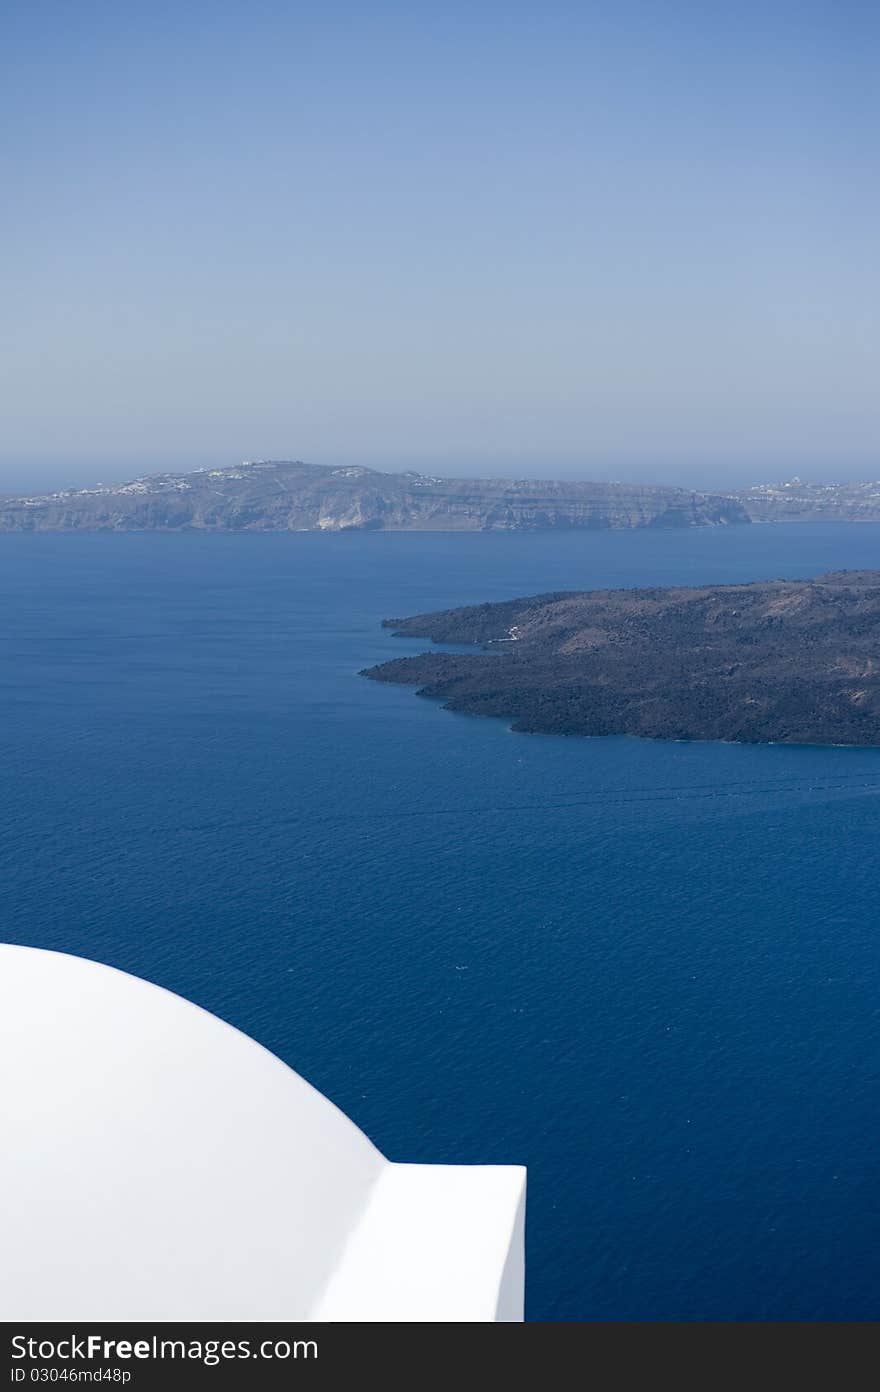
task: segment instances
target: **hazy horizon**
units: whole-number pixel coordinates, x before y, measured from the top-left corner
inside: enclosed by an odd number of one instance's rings
[[[689,1],[465,5],[257,3],[135,7],[37,0],[12,6],[5,26],[2,291],[0,492],[33,492],[268,457],[466,476],[588,478],[720,488],[785,478],[865,480],[880,472],[876,138],[880,101],[874,74],[880,14],[864,3],[780,0],[719,10]]]
[[[829,472],[810,470],[781,473],[731,470],[727,476],[706,482],[706,475],[685,470],[603,472],[572,468],[556,471],[536,465],[532,468],[484,468],[448,467],[423,465],[421,469],[407,463],[389,464],[344,458],[321,460],[311,458],[301,462],[331,468],[360,466],[391,474],[406,472],[410,469],[449,478],[514,479],[533,479],[666,485],[710,492],[742,489],[759,483],[782,483],[796,477],[807,483],[839,482],[856,483],[873,481],[874,475],[867,471],[858,475],[836,477]],[[0,478],[0,494],[36,494],[70,488],[86,488],[103,484],[114,484],[153,474],[194,472],[200,469],[235,468],[242,460],[214,459],[203,463],[191,462],[181,466],[172,462],[133,469],[126,473],[86,467],[78,471],[72,467],[49,466],[29,471],[16,487],[14,471],[7,478]],[[290,453],[275,458],[286,460],[303,460],[301,455]]]

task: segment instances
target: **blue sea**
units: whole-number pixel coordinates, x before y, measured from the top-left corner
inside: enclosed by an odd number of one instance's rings
[[[382,618],[554,589],[736,581],[880,565],[880,526],[807,525],[613,534],[2,535],[0,550],[0,938],[95,957],[180,992],[253,1035],[330,1096],[393,1160],[524,1163],[528,1166],[527,1313],[532,1320],[866,1320],[880,1315],[878,845],[880,841],[880,751],[513,735],[504,722],[454,715],[404,689],[362,680],[359,668],[426,646],[381,629]]]

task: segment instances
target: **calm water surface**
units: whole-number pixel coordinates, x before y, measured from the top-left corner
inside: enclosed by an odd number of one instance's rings
[[[535,1319],[876,1319],[880,1212],[876,1146],[880,1034],[876,847],[880,830],[880,751],[687,744],[511,735],[503,723],[451,715],[409,691],[362,681],[358,668],[423,646],[381,630],[383,617],[552,589],[801,576],[846,566],[880,566],[880,527],[813,526],[601,535],[0,536],[0,937],[101,959],[181,992],[257,1037],[337,1102],[392,1159],[521,1162],[529,1166],[528,1313]]]

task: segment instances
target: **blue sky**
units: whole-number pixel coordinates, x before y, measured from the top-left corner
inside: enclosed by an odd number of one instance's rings
[[[269,456],[470,473],[734,482],[774,477],[876,477],[880,473],[878,383],[878,67],[880,11],[867,4],[622,0],[604,3],[277,3],[6,3],[1,94],[3,207],[0,487],[25,488]]]

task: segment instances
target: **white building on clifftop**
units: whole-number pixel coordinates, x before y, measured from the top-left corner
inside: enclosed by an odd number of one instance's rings
[[[519,1167],[419,1165],[390,1163],[338,1109],[286,1065],[245,1035],[180,997],[107,966],[54,952],[0,945],[0,1252],[0,1311],[5,1321],[142,1320],[512,1321],[522,1319],[525,1171]]]

